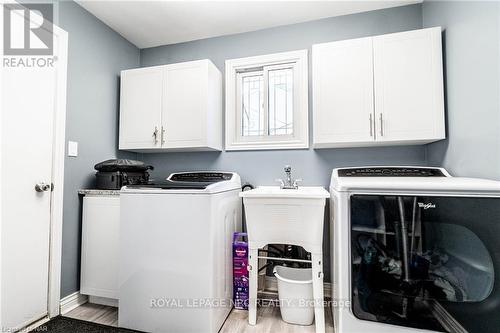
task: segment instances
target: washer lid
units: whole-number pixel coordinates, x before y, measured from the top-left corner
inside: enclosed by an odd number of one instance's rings
[[[238,189],[241,189],[241,181],[239,175],[235,173],[227,172],[200,171],[198,172],[189,172],[173,173],[165,180],[155,184],[141,185],[131,185],[123,187],[121,191],[123,193],[159,193],[163,194],[168,193],[181,193],[192,194],[215,193]]]
[[[446,193],[454,192],[458,194],[479,194],[500,195],[500,182],[491,180],[459,177],[452,177],[444,168],[416,167],[365,167],[363,168],[346,168],[334,169],[332,173],[330,188],[332,191],[343,192],[391,192]]]

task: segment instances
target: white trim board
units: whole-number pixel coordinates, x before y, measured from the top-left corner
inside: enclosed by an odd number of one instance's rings
[[[116,299],[104,297],[94,296],[89,295],[88,297],[88,301],[89,303],[102,305],[114,307],[118,307],[118,300]]]
[[[36,328],[37,329],[38,328],[49,321],[51,319],[47,316],[44,317],[40,319],[41,320],[36,321],[17,332],[23,332],[21,333],[28,332],[37,332]],[[41,328],[38,330],[43,331]]]
[[[80,292],[75,292],[61,299],[59,304],[60,314],[63,315],[80,306],[88,302],[88,296],[80,294]]]
[[[58,38],[57,49],[54,49],[54,53],[57,57],[57,88],[55,100],[54,127],[54,134],[52,164],[52,182],[54,185],[54,189],[51,195],[51,209],[49,257],[48,313],[49,319],[60,314],[60,299],[61,277],[63,206],[64,172],[65,142],[66,106],[67,69],[68,47],[68,33],[64,30],[54,24],[52,27],[52,31],[55,37]],[[3,0],[2,3],[13,4],[19,4],[14,0]],[[0,81],[0,92],[2,86]],[[3,50],[3,44],[0,49]],[[4,30],[0,28],[0,32]]]
[[[263,55],[234,59],[225,60],[225,151],[231,151],[289,149],[309,149],[309,119],[308,96],[308,49]],[[241,116],[238,105],[238,96],[242,97],[237,83],[241,77],[241,73],[251,69],[263,67],[262,71],[266,72],[265,66],[279,66],[284,65],[293,67],[294,73],[293,83],[294,87],[293,100],[293,134],[287,135],[242,136],[240,129]],[[267,86],[266,80],[263,85]]]
[[[53,169],[52,180],[54,187],[51,198],[51,216],[49,262],[49,283],[48,306],[48,313],[51,318],[60,314],[59,300],[60,300],[61,277],[62,255],[62,236],[63,214],[64,164],[65,154],[66,102],[67,71],[68,51],[68,33],[54,24],[53,31],[59,39],[57,55],[59,64],[57,73],[58,89],[56,99],[56,109],[54,122],[55,126],[54,135],[53,160]]]

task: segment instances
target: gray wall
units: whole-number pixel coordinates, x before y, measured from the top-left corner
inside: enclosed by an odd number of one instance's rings
[[[59,3],[59,25],[69,33],[68,79],[67,96],[67,114],[66,137],[70,140],[79,142],[79,157],[66,157],[65,166],[64,211],[63,234],[61,298],[79,290],[81,222],[81,205],[77,193],[79,188],[88,188],[93,186],[93,165],[99,161],[117,156],[117,146],[119,86],[119,72],[123,69],[139,67],[139,50],[73,1]]]
[[[448,140],[428,145],[428,160],[431,165],[444,165],[453,175],[500,179],[500,6],[499,2],[426,1],[423,5],[423,27],[442,26],[445,30],[443,34],[444,39],[447,112]]]
[[[171,63],[208,58],[223,72],[226,59],[302,49],[311,49],[311,44],[422,28],[421,5],[408,6],[332,18],[252,32],[213,38],[141,50],[141,66],[146,66]],[[328,187],[332,168],[341,166],[401,164],[426,165],[425,146],[414,147],[402,147],[346,149],[262,151],[242,152],[141,154],[141,158],[155,166],[154,176],[161,178],[174,171],[191,170],[225,170],[238,172],[244,181],[257,185],[274,184],[274,179],[282,177],[283,167],[286,163],[292,165],[294,175],[304,179],[304,185],[320,185]],[[325,223],[325,237],[324,248],[327,280],[329,276],[328,264],[329,260],[328,223]]]

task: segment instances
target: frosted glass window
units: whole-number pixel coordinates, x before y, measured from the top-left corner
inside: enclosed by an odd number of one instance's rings
[[[268,75],[269,103],[269,135],[285,135],[293,133],[293,68],[285,68],[283,69],[269,70]]]
[[[307,50],[301,50],[258,56],[226,60],[226,78],[225,82],[226,92],[226,107],[225,130],[226,150],[294,149],[303,149],[309,147],[308,123],[308,75]]]
[[[258,75],[242,77],[242,136],[261,136],[266,134],[265,123],[265,118],[263,102],[264,98],[264,79],[262,74]]]
[[[281,67],[277,68],[272,66],[261,68],[253,72],[242,73],[241,78],[240,86],[241,94],[241,135],[245,137],[252,136],[270,136],[289,135],[293,134],[293,115],[294,111],[293,104],[294,100],[293,91],[293,67]]]

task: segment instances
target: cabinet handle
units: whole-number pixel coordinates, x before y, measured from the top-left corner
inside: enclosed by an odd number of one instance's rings
[[[384,128],[383,115],[381,112],[379,117],[380,121],[380,135],[383,136],[384,136]]]
[[[372,114],[369,115],[370,131],[370,137],[373,137],[373,123]]]
[[[165,130],[163,124],[161,127],[161,144],[163,145],[165,142],[165,138],[164,140],[165,134]]]
[[[155,126],[154,131],[152,135],[154,138],[154,144],[157,144],[158,142],[158,130],[157,126]]]

